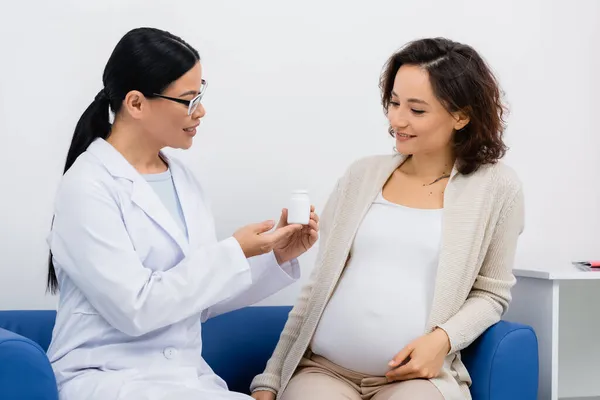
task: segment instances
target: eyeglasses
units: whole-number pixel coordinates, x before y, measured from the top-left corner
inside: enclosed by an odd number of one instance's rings
[[[206,91],[207,86],[207,82],[202,78],[201,86],[199,94],[195,96],[192,100],[188,100],[166,96],[160,94],[154,93],[152,96],[161,98],[173,101],[188,106],[188,115],[191,115],[198,107],[201,103],[201,100],[204,95]]]

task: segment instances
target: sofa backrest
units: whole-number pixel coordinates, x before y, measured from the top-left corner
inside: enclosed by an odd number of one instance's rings
[[[52,310],[11,310],[7,311],[0,311],[0,328],[16,333],[38,343],[43,350],[47,351],[52,336],[52,332],[56,317],[56,311]]]

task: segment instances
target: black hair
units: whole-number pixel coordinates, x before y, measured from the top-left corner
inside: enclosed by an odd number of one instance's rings
[[[96,138],[108,139],[111,128],[109,117],[109,108],[117,115],[128,92],[136,90],[147,96],[161,93],[171,84],[192,68],[200,59],[199,53],[182,39],[168,32],[153,28],[136,28],[125,34],[117,44],[106,65],[102,76],[103,88],[84,112],[77,123],[67,155],[63,173],[66,173],[76,160]],[[47,290],[55,294],[58,290],[58,283],[52,259],[52,253],[49,254],[48,265]]]

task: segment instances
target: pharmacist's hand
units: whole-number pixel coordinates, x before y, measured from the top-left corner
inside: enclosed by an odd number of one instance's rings
[[[278,263],[282,264],[293,259],[298,257],[312,247],[318,241],[319,222],[319,218],[315,212],[315,207],[311,206],[310,220],[308,225],[303,225],[301,230],[296,231],[285,240],[282,240],[277,243],[274,248],[274,253]],[[278,223],[276,232],[280,229],[286,229],[289,225],[287,223],[288,209],[283,209],[279,223]]]
[[[267,253],[290,242],[291,237],[302,230],[302,225],[297,224],[278,227],[275,231],[269,232],[274,227],[274,221],[265,221],[265,222],[248,225],[241,228],[236,231],[233,236],[238,242],[247,259],[248,258]]]

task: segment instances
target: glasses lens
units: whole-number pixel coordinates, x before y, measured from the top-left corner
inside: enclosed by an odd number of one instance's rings
[[[191,114],[196,111],[196,110],[200,104],[201,96],[197,96],[191,101],[189,109],[189,114]]]
[[[204,95],[206,90],[207,84],[205,80],[203,80],[202,83],[200,90],[200,93],[193,99],[192,100],[190,104],[188,113],[191,114],[197,109],[201,102],[201,100]]]

